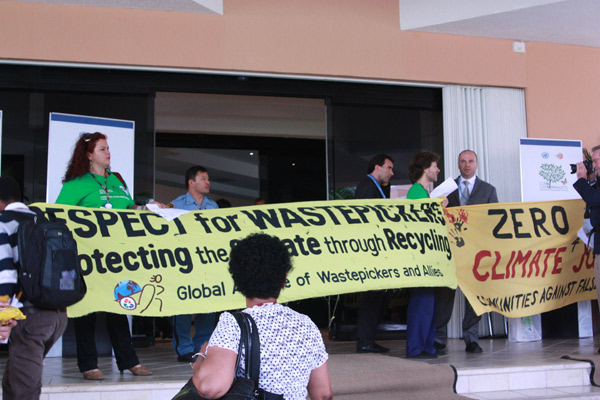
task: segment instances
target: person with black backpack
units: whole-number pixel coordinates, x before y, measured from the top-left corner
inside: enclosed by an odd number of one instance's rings
[[[65,308],[39,308],[22,295],[20,299],[23,305],[21,310],[26,317],[13,328],[10,334],[9,356],[2,381],[3,400],[17,399],[22,400],[39,399],[42,385],[43,359],[56,341],[61,337],[67,327],[67,316]],[[21,287],[19,279],[19,255],[17,242],[18,230],[21,220],[32,218],[36,215],[21,201],[21,191],[17,182],[9,177],[0,177],[0,296],[9,301],[19,294]]]

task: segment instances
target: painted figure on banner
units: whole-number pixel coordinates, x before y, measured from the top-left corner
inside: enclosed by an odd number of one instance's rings
[[[384,353],[389,351],[389,349],[378,344],[374,340],[377,326],[386,310],[391,298],[392,291],[380,290],[363,292],[359,301],[357,316],[357,353]],[[367,169],[367,174],[361,179],[356,188],[355,193],[355,199],[372,199],[389,198],[389,181],[394,174],[393,169],[393,164],[394,160],[388,155],[384,154],[380,154],[375,156],[369,161]]]
[[[476,153],[471,150],[463,150],[458,157],[458,165],[460,174],[456,181],[458,189],[448,195],[448,207],[454,207],[498,202],[496,190],[494,186],[477,177],[478,158]],[[437,329],[434,347],[438,352],[446,350],[447,326],[452,314],[456,290],[445,287],[437,287],[436,294]],[[470,303],[465,299],[465,313],[462,324],[463,339],[466,345],[466,351],[470,353],[483,353],[478,343],[478,326],[481,316],[477,316]],[[457,246],[461,246],[460,232],[468,220],[468,211],[460,209],[457,219],[453,222],[453,228],[449,226],[449,233]]]
[[[435,289],[431,287],[415,287],[409,289],[409,303],[407,311],[407,331],[406,358],[429,359],[437,357],[434,343],[436,326],[435,309]],[[438,154],[428,151],[421,151],[412,156],[408,169],[408,176],[413,185],[407,193],[407,199],[417,199],[428,198],[440,171],[438,165],[440,158]],[[447,202],[447,198],[441,205],[445,207]]]
[[[595,281],[600,282],[600,255],[600,234],[597,233],[600,229],[600,191],[596,181],[593,185],[589,183],[596,180],[600,169],[600,145],[592,148],[591,158],[593,171],[590,171],[583,161],[578,163],[576,172],[577,180],[573,185],[586,204],[586,214],[589,214],[589,218],[594,232],[593,239],[593,244],[589,245],[593,248],[593,252],[595,256],[594,267]],[[600,285],[596,284],[597,295],[600,302]],[[600,353],[600,349],[597,351]]]
[[[173,346],[177,355],[177,360],[181,362],[192,362],[195,354],[199,351],[202,344],[208,340],[214,329],[215,325],[215,313],[209,313],[207,314],[190,314],[173,316]],[[192,166],[185,172],[185,184],[187,189],[187,193],[180,196],[167,205],[167,207],[186,210],[204,210],[219,209],[218,204],[207,196],[210,192],[210,182],[209,175],[206,168],[202,166]],[[194,333],[193,338],[191,334],[192,320],[193,320]]]

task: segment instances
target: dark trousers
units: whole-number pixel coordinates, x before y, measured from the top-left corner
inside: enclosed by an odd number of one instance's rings
[[[391,299],[392,291],[378,290],[380,291],[368,291],[362,293],[358,307],[357,316],[357,346],[362,346],[373,345],[377,326],[385,313]]]
[[[437,320],[436,342],[445,344],[447,337],[447,325],[450,320],[452,314],[456,290],[445,287],[439,287],[435,289]],[[463,339],[467,345],[472,342],[478,343],[478,326],[481,316],[477,316],[470,303],[466,300],[464,317],[462,323]]]
[[[12,329],[10,336],[9,355],[2,381],[3,400],[39,400],[42,384],[43,359],[56,341],[61,337],[67,326],[67,316],[65,310],[43,310],[32,306],[21,309],[27,318],[18,322],[17,326]]]
[[[431,354],[437,353],[433,346],[436,330],[435,305],[435,288],[423,287],[409,289],[409,303],[407,311],[407,331],[406,354],[409,357],[418,355],[424,351]]]
[[[195,314],[173,316],[173,346],[178,356],[182,356],[186,354],[199,352],[202,345],[209,340],[215,326],[216,313],[210,313],[206,314]],[[193,338],[191,335],[192,317],[194,317],[193,323],[194,329],[194,333]]]
[[[118,369],[122,371],[136,366],[139,362],[133,346],[129,328],[129,324],[126,316],[118,314],[106,313],[106,323],[109,336],[114,352]],[[95,340],[96,312],[82,317],[74,318],[74,324],[76,340],[78,366],[81,372],[92,370],[98,368],[97,358],[98,358]]]

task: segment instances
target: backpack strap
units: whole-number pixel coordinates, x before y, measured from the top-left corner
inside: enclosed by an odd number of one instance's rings
[[[0,213],[6,215],[10,215],[15,220],[20,223],[26,221],[33,220],[35,217],[35,215],[29,213],[17,211],[15,210],[5,210]]]
[[[247,322],[243,315],[245,313],[239,312],[232,313],[240,328],[240,341],[238,347],[238,351],[234,376],[234,378],[237,377],[240,371],[240,367],[241,355],[244,348],[246,349],[246,353],[249,346],[248,342],[249,338],[249,334]],[[246,368],[245,373],[245,377],[249,379],[248,368],[248,357],[246,357],[245,364]]]
[[[253,318],[249,314],[243,313],[246,318],[246,323],[250,324],[250,340],[249,355],[250,363],[249,365],[250,377],[255,383],[255,389],[257,389],[259,380],[260,370],[260,343],[257,326]]]
[[[39,208],[35,206],[33,207],[29,207],[30,211],[34,212],[36,217],[36,222],[40,223],[41,222],[55,221],[57,220],[56,216],[52,213],[49,213],[47,218],[44,212]]]
[[[236,365],[236,377],[239,370],[239,358],[242,346],[246,348],[245,355],[245,377],[252,380],[255,385],[255,390],[258,389],[259,376],[260,372],[260,342],[258,334],[258,330],[255,322],[249,314],[241,312],[231,314],[236,318],[241,330],[240,338],[240,342],[238,354],[238,359]]]
[[[246,371],[245,378],[253,380],[254,386],[254,398],[264,400],[284,400],[283,395],[269,392],[263,390],[258,387],[260,372],[260,340],[257,326],[251,315],[241,312],[233,314],[241,328],[240,347],[238,354],[238,360],[236,366],[236,374],[239,367],[239,356],[241,352],[242,342],[246,347],[245,367]]]

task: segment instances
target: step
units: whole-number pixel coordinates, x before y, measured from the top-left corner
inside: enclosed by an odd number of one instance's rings
[[[503,391],[487,392],[464,394],[463,396],[478,400],[501,400],[510,399],[533,400],[570,400],[574,399],[591,400],[600,400],[600,388],[592,386],[571,386],[569,387],[548,388],[538,389],[528,389],[512,391]]]
[[[475,393],[479,394],[488,392],[515,391],[561,388],[569,387],[574,388],[593,388],[590,382],[591,364],[584,362],[565,360],[560,360],[555,363],[521,366],[473,367],[457,369],[456,391],[460,394],[467,395]],[[580,389],[585,391],[588,389]]]
[[[99,382],[93,385],[76,384],[58,385],[49,385],[43,386],[40,400],[79,400],[83,399],[88,400],[171,400],[176,393],[182,388],[186,381],[152,381],[154,382],[125,383]]]
[[[500,399],[533,399],[571,400],[575,398],[589,400],[596,399],[600,400],[600,388],[589,385],[591,369],[590,363],[565,360],[550,364],[513,367],[497,367],[465,368],[458,369],[456,389],[458,393],[466,397],[483,400]],[[42,388],[41,400],[73,400],[77,399],[102,400],[170,400],[186,382],[175,380],[164,381],[112,382],[107,381],[91,384],[79,384],[47,385]]]

